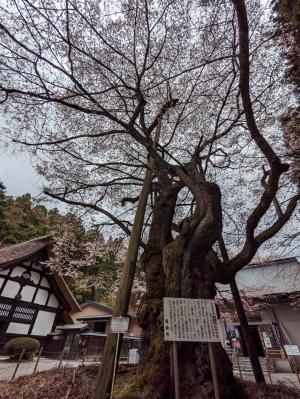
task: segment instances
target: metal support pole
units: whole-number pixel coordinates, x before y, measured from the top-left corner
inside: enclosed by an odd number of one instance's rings
[[[220,399],[219,389],[218,382],[216,366],[214,356],[212,343],[210,342],[209,341],[208,345],[210,362],[212,375],[213,380],[214,392],[215,399]]]
[[[268,375],[270,382],[271,386],[273,384],[272,377],[271,378],[271,373],[269,361],[269,356],[267,353],[266,360],[266,366]]]
[[[234,278],[230,284],[231,291],[238,316],[240,324],[242,334],[247,350],[250,361],[255,379],[256,383],[261,383],[265,384],[265,380],[261,365],[259,359],[252,337],[249,331],[249,326],[241,299],[235,279]],[[220,237],[219,241],[219,245],[222,257],[224,262],[230,261],[227,252],[223,238],[224,237]]]
[[[173,350],[173,354],[174,372],[174,376],[175,394],[175,399],[180,399],[180,391],[179,376],[179,372],[178,353],[177,342],[175,341],[174,340],[172,344]]]
[[[15,377],[20,364],[26,350],[27,349],[23,349],[18,359],[18,361],[16,365],[16,367],[11,378],[11,381],[14,380]]]
[[[87,348],[84,348],[84,353],[83,354],[82,361],[81,365],[84,365],[84,363],[86,356],[87,352]]]
[[[62,363],[64,354],[64,349],[61,353],[60,360],[59,361],[58,368],[60,368]]]
[[[117,367],[118,360],[119,346],[120,339],[120,335],[118,332],[117,337],[117,342],[115,355],[114,364],[113,375],[112,380],[111,391],[110,398],[112,399],[113,397],[113,392],[115,383]]]
[[[243,377],[241,368],[239,360],[238,353],[236,356],[236,360],[239,372],[240,377],[243,381]]]
[[[39,350],[37,360],[35,365],[34,370],[32,374],[35,374],[37,369],[38,365],[42,352],[44,348],[41,346]]]

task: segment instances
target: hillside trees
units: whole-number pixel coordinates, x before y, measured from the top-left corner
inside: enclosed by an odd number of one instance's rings
[[[59,214],[57,209],[48,210],[44,205],[36,204],[28,193],[14,198],[6,194],[4,185],[0,181],[0,218],[1,222],[0,233],[0,246],[3,246],[15,244],[45,235],[50,233],[54,226],[62,220],[63,216]]]
[[[289,179],[289,165],[282,160],[282,139],[277,117],[289,105],[282,79],[282,60],[268,49],[264,33],[267,28],[267,22],[258,2],[238,0],[227,2],[186,1],[176,2],[167,0],[107,2],[69,0],[65,2],[14,0],[12,9],[1,8],[0,43],[3,55],[1,62],[0,84],[2,100],[13,124],[7,128],[15,141],[31,150],[36,157],[39,172],[47,178],[46,194],[65,203],[81,207],[93,214],[100,225],[116,228],[130,236],[133,217],[149,155],[154,161],[152,189],[144,225],[141,262],[145,272],[146,292],[141,306],[140,319],[143,330],[141,368],[135,388],[142,390],[147,398],[171,398],[169,345],[162,340],[162,296],[178,296],[196,298],[215,298],[215,282],[228,283],[240,269],[249,263],[259,248],[279,232],[291,217],[299,200]],[[182,398],[211,398],[213,391],[206,344],[184,343],[179,348],[181,391]],[[214,347],[223,399],[245,397],[235,384],[229,359],[219,344]],[[219,257],[216,244],[222,235],[234,256],[226,262]],[[162,128],[159,144],[154,145],[154,134],[159,123]]]

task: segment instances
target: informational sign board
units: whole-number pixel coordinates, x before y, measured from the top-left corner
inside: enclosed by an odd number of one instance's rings
[[[164,310],[164,337],[166,341],[204,342],[219,342],[220,340],[216,309],[214,300],[206,299],[171,298],[166,297],[163,298]]]
[[[111,332],[114,333],[127,333],[128,331],[129,321],[129,317],[112,317],[111,320]]]
[[[262,332],[263,341],[264,341],[265,348],[270,349],[268,348],[272,348],[272,344],[270,339],[267,333],[266,332]]]
[[[287,355],[290,356],[295,356],[300,355],[300,353],[299,349],[297,345],[284,345],[285,350]]]
[[[139,362],[139,358],[138,349],[134,348],[130,349],[129,348],[129,353],[128,364],[138,364]]]

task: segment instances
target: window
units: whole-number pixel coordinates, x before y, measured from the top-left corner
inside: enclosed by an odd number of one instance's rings
[[[12,307],[12,304],[1,302],[0,303],[0,317],[8,317],[9,314]]]

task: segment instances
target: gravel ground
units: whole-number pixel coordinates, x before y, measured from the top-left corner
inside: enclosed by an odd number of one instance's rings
[[[95,380],[98,370],[98,365],[91,365],[82,367],[66,367],[59,369],[54,369],[47,371],[38,373],[32,376],[23,376],[11,382],[4,381],[0,382],[0,399],[62,399],[92,399],[94,394],[95,384]],[[244,388],[248,398],[255,399],[300,399],[300,391],[282,383],[275,385],[260,386],[250,381],[239,381]],[[117,378],[117,386],[122,387],[127,382],[128,378],[134,378],[135,372],[122,365],[122,369]],[[146,399],[141,392],[139,399]]]

